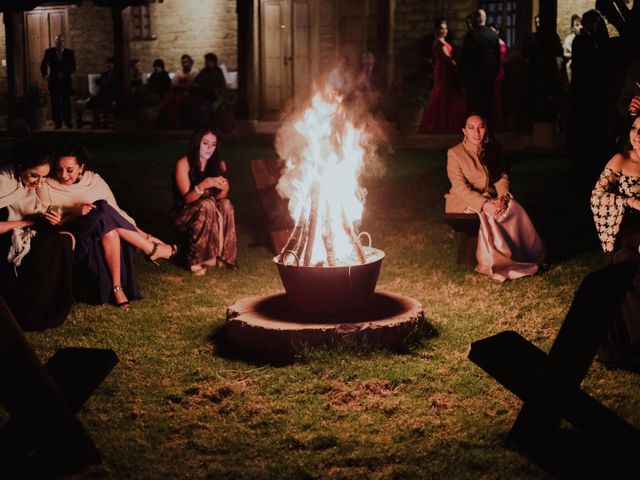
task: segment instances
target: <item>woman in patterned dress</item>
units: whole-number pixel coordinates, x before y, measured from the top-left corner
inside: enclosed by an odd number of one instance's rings
[[[188,235],[188,246],[187,259],[190,270],[195,275],[204,275],[208,266],[227,267],[237,271],[237,252],[236,233],[233,206],[228,196],[230,186],[225,176],[226,164],[220,157],[217,146],[218,140],[217,135],[210,129],[206,128],[195,132],[187,155],[182,157],[176,162],[174,180],[175,208],[173,214],[176,227]]]
[[[640,116],[634,120],[629,133],[630,149],[616,155],[607,163],[592,192],[591,205],[597,232],[604,252],[609,255],[608,261],[615,263],[630,259],[640,263]],[[627,294],[619,312],[615,313],[607,339],[599,353],[599,359],[610,364],[626,366],[630,362],[640,360],[640,284],[640,278],[636,278],[633,286]]]

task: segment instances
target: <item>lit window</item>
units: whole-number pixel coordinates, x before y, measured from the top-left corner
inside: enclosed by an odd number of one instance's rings
[[[503,38],[508,47],[513,47],[516,43],[516,29],[517,23],[516,19],[517,9],[517,2],[505,0],[480,0],[477,7],[484,10],[487,15],[487,25],[495,24],[502,30]]]

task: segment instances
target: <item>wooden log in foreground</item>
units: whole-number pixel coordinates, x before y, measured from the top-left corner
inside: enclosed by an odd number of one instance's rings
[[[331,224],[331,218],[329,212],[329,207],[328,202],[325,202],[324,222],[323,236],[322,234],[323,241],[327,255],[327,262],[329,266],[335,266],[336,264],[334,249],[333,244]]]
[[[303,265],[310,266],[314,246],[315,236],[317,226],[319,203],[319,188],[316,182],[311,186],[311,208],[309,216],[307,238],[304,253],[304,259],[302,263]]]
[[[360,264],[366,263],[366,258],[364,252],[360,243],[344,211],[344,209],[341,213],[341,219],[343,228],[347,234],[352,243],[354,249],[357,255]]]

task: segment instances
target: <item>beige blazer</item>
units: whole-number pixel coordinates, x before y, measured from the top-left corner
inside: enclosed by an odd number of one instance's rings
[[[451,189],[445,196],[445,213],[462,213],[468,208],[477,212],[481,211],[483,204],[488,200],[509,193],[509,179],[507,174],[503,173],[500,179],[492,185],[486,168],[480,161],[472,146],[460,143],[448,150],[447,157],[447,174],[451,184]]]

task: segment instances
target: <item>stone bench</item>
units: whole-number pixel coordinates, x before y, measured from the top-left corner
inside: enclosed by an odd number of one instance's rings
[[[459,241],[457,260],[457,264],[476,266],[476,255],[479,226],[479,219],[477,214],[453,213],[446,213],[444,219],[454,231],[458,233]]]

